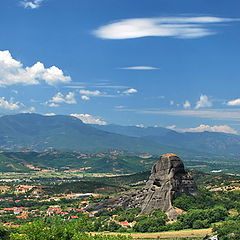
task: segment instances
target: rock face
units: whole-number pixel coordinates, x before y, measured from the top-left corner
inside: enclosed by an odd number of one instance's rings
[[[178,214],[176,210],[173,208],[172,203],[173,197],[178,196],[184,193],[190,195],[197,195],[197,187],[191,175],[185,171],[183,163],[179,157],[174,154],[166,154],[161,156],[159,161],[155,163],[152,169],[151,175],[148,180],[145,187],[140,190],[133,193],[123,200],[122,204],[124,208],[128,209],[131,208],[141,208],[141,214],[145,214],[158,209],[163,211],[167,214],[170,219],[175,219]]]
[[[141,214],[145,214],[149,213],[153,210],[162,210],[168,215],[169,219],[175,219],[179,214],[176,210],[172,205],[173,198],[182,194],[197,195],[197,187],[195,182],[192,177],[189,173],[185,171],[183,163],[179,157],[174,154],[165,154],[160,157],[159,161],[155,163],[152,169],[151,174],[147,182],[145,187],[140,190],[135,191],[130,194],[121,196],[117,198],[106,201],[94,206],[94,209],[98,210],[103,208],[110,207],[121,207],[124,209],[141,208]]]

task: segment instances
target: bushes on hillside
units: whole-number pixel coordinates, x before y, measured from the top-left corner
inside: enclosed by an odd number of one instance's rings
[[[191,209],[206,209],[213,208],[216,206],[221,206],[227,209],[230,209],[235,208],[240,210],[240,192],[211,192],[205,189],[201,189],[200,188],[198,196],[193,196],[184,194],[179,197],[176,198],[173,202],[174,206],[184,210],[187,211]]]
[[[210,227],[211,223],[213,223],[221,221],[225,219],[228,215],[228,211],[225,209],[221,207],[215,207],[217,208],[201,210],[199,209],[194,209],[190,210],[185,214],[178,216],[178,222],[182,223],[180,224],[182,228],[182,229],[193,228],[197,229]]]
[[[138,222],[134,225],[133,230],[136,232],[157,232],[167,230],[166,223],[168,218],[167,217],[165,213],[159,210],[155,210],[149,215],[151,216],[140,216],[137,218]]]
[[[58,218],[51,218],[49,219],[41,219],[30,224],[26,224],[18,229],[16,233],[10,234],[10,240],[126,240],[132,238],[122,236],[92,235],[84,233],[86,231],[92,231],[92,225],[87,218],[82,218],[76,221],[64,221]]]
[[[240,238],[240,221],[228,221],[220,225],[216,225],[213,229],[213,231],[216,231],[218,235],[220,240],[239,240]]]

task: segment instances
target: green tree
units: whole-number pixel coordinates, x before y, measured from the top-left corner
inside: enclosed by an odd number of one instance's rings
[[[227,221],[220,225],[216,225],[213,229],[213,231],[216,231],[218,235],[220,240],[239,240],[240,238],[240,222],[238,221]]]

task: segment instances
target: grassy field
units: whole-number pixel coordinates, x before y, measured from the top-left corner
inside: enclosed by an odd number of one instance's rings
[[[212,229],[210,228],[206,229],[192,230],[190,230],[172,231],[156,233],[121,233],[121,235],[126,235],[131,236],[135,239],[162,239],[175,240],[179,240],[183,238],[191,239],[196,239],[194,240],[202,239],[207,235],[212,233]],[[119,235],[119,233],[105,233],[103,234],[114,235]],[[96,234],[101,234],[103,233],[92,233],[93,235]]]

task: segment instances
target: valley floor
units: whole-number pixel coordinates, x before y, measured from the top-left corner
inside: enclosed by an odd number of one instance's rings
[[[196,229],[175,231],[171,231],[155,233],[120,233],[122,234],[109,232],[108,233],[104,233],[104,234],[109,235],[121,235],[130,236],[134,238],[135,239],[162,239],[175,240],[179,240],[183,238],[192,239],[196,239],[196,240],[200,238],[201,239],[208,235],[209,235],[212,233],[212,229],[210,228],[206,228],[208,229]],[[99,234],[103,234],[100,232],[93,232],[95,233],[90,233],[94,235]]]

